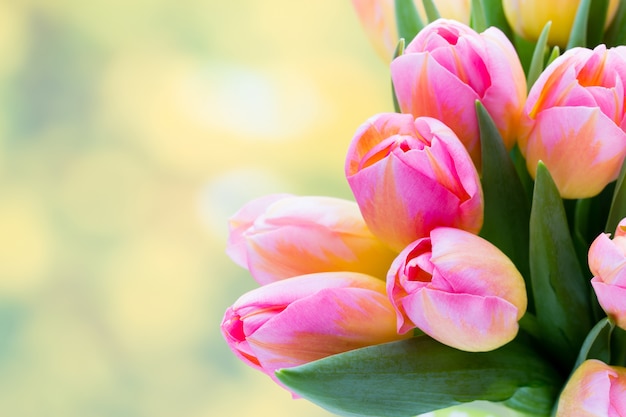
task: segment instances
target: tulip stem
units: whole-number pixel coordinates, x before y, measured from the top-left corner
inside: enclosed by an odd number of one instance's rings
[[[519,324],[520,328],[533,337],[538,340],[541,340],[539,324],[536,317],[532,313],[526,312],[523,317],[519,320]]]

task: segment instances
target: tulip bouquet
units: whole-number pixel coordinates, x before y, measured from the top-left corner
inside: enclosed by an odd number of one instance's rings
[[[231,218],[227,253],[262,285],[241,297],[225,312],[221,332],[235,355],[293,393],[341,416],[411,416],[474,401],[487,401],[530,416],[626,416],[626,144],[626,45],[626,1],[591,0],[546,2],[501,0],[444,1],[413,0],[352,0],[361,19],[390,66],[395,111],[374,115],[358,128],[348,148],[344,171],[355,201],[334,198],[275,194],[250,201]]]

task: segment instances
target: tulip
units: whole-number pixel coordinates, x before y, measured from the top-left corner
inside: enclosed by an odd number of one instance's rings
[[[483,238],[458,229],[448,228],[437,228],[430,233],[430,237],[420,239],[406,247],[393,262],[387,277],[387,292],[397,313],[397,329],[401,335],[416,327],[436,340],[455,348],[467,351],[487,351],[495,349],[511,341],[518,333],[518,320],[524,315],[527,305],[527,299],[524,280],[512,262],[495,246]]]
[[[375,235],[398,252],[414,240],[427,236],[434,227],[451,226],[477,233],[481,229],[483,218],[483,204],[482,191],[477,172],[467,152],[452,130],[439,121],[428,117],[415,118],[409,114],[383,113],[371,118],[358,129],[348,151],[345,167],[346,177],[367,224]]]
[[[335,354],[367,346],[406,338],[395,332],[395,313],[386,295],[384,282],[368,275],[348,272],[310,274],[272,283],[253,290],[243,295],[226,311],[221,326],[223,336],[234,354],[248,365],[267,374],[274,379],[274,370],[300,365]]]
[[[391,61],[399,39],[396,22],[394,0],[351,0],[359,19],[377,53],[387,62]],[[440,15],[445,18],[457,20],[469,25],[471,0],[434,0],[434,3]],[[413,0],[422,22],[428,22],[422,0]]]
[[[494,120],[507,149],[511,149],[515,144],[518,123],[526,96],[526,80],[520,61],[512,44],[499,29],[492,27],[479,34],[469,27],[457,21],[439,19],[425,27],[407,46],[404,53],[391,62],[391,76],[401,111],[417,116],[429,116],[439,119],[451,128],[467,148],[476,165],[480,170],[481,159],[480,138],[475,106],[477,100],[481,102]]]
[[[518,143],[531,175],[535,176],[537,163],[542,160],[550,172],[562,197],[567,198],[584,198],[596,195],[610,182],[616,179],[626,154],[626,125],[624,101],[626,74],[626,46],[608,49],[603,44],[594,49],[574,48],[567,51],[547,67],[530,90],[521,121]]]
[[[366,273],[384,280],[388,267],[396,255],[369,231],[355,202],[329,197],[301,197],[284,194],[266,196],[248,203],[230,219],[230,234],[226,251],[236,263],[248,269],[255,280],[261,284],[301,275],[318,272],[347,271]]]
[[[562,392],[559,399],[556,417],[617,417],[626,415],[626,368],[618,366],[610,366],[596,359],[590,359],[583,362],[573,373]]]
[[[548,21],[552,22],[548,38],[548,44],[557,45],[563,48],[567,45],[580,0],[553,0],[549,1],[541,0],[503,0],[502,4],[507,21],[517,34],[528,40],[534,42],[539,38],[541,32]],[[619,4],[619,0],[610,0],[605,23],[605,29],[609,25],[613,18]]]
[[[588,256],[589,268],[594,276],[591,281],[600,305],[607,314],[619,327],[626,329],[626,219],[623,219],[617,227],[613,239],[610,239],[609,234],[600,234],[592,243],[589,249]]]

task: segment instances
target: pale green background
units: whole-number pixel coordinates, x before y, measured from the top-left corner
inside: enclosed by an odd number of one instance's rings
[[[231,354],[218,331],[224,309],[255,282],[225,256],[226,218],[248,199],[273,191],[351,197],[343,177],[343,156],[356,127],[374,113],[390,110],[388,69],[370,47],[348,1],[237,0],[226,2],[191,0],[1,0],[0,13],[0,415],[15,417],[100,417],[329,416],[323,410],[302,400],[294,400],[265,376],[243,365]]]

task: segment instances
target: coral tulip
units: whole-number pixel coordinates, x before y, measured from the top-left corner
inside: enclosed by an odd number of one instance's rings
[[[359,128],[348,150],[345,168],[347,179],[367,224],[374,234],[398,252],[414,240],[427,236],[434,227],[449,226],[477,232],[481,229],[483,218],[483,204],[482,191],[477,172],[467,152],[452,130],[439,121],[426,117],[415,119],[411,114],[383,113],[371,118]]]
[[[518,320],[524,315],[527,305],[524,279],[509,258],[487,240],[473,234],[453,228],[437,228],[430,233],[430,237],[420,239],[408,246],[394,261],[387,277],[387,291],[397,314],[398,333],[404,333],[416,327],[433,338],[447,345],[466,351],[486,351],[495,349],[511,341],[518,333]]]
[[[613,239],[610,239],[608,234],[600,234],[589,247],[588,257],[589,267],[594,276],[591,282],[599,302],[606,313],[620,327],[626,330],[626,219],[623,219],[617,227]]]
[[[439,119],[451,128],[465,145],[476,165],[480,168],[481,158],[480,137],[474,102],[480,101],[493,118],[507,148],[511,149],[515,143],[518,123],[526,96],[526,80],[520,61],[512,44],[498,28],[492,27],[479,34],[464,24],[451,20],[439,19],[425,27],[407,46],[404,53],[391,62],[391,74],[394,87],[401,110],[416,116],[429,116]]]
[[[567,45],[580,0],[553,0],[549,1],[539,0],[503,0],[503,7],[507,20],[516,33],[532,42],[536,41],[547,22],[552,21],[548,39],[548,44],[557,45],[563,48]],[[620,0],[609,0],[605,29],[609,25],[614,16]]]
[[[567,383],[560,396],[556,413],[556,417],[617,417],[626,415],[626,368],[617,366],[610,366],[596,359],[591,359],[583,362],[574,372]]]
[[[384,282],[376,278],[357,273],[337,272],[311,274],[275,282],[255,289],[243,295],[226,311],[221,326],[222,333],[230,348],[243,362],[273,377],[275,370],[299,365],[331,355],[366,346],[398,340],[406,337],[397,334],[395,328],[395,313],[386,295]]]
[[[594,49],[574,48],[567,51],[548,66],[532,87],[523,113],[518,141],[521,150],[526,159],[528,170],[534,177],[538,162],[542,160],[550,172],[563,198],[587,198],[598,194],[610,182],[616,179],[626,153],[626,114],[624,104],[626,73],[626,46],[608,49],[603,44]]]
[[[361,23],[378,54],[387,62],[391,61],[394,52],[399,39],[396,22],[394,0],[352,0],[352,3]],[[434,0],[434,3],[440,15],[444,18],[457,20],[469,25],[471,0]],[[423,22],[427,22],[427,17],[424,8],[422,0],[414,0],[418,13]]]
[[[366,273],[384,280],[388,268],[395,254],[369,231],[356,203],[336,198],[307,196],[301,197],[284,194],[266,196],[248,203],[229,220],[231,230],[227,247],[227,252],[235,262],[249,270],[254,279],[263,284],[295,276],[318,272],[347,271]]]

